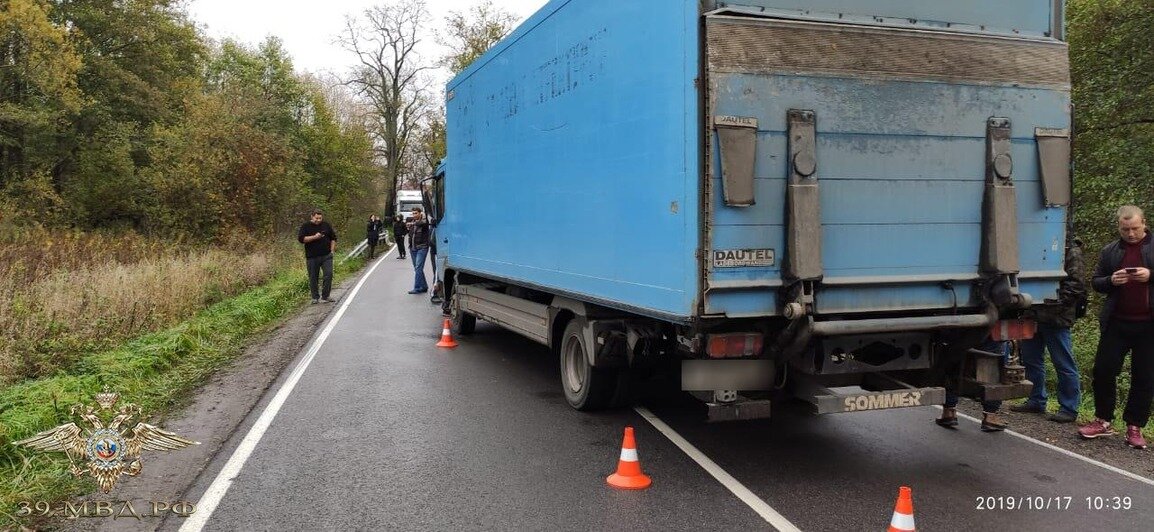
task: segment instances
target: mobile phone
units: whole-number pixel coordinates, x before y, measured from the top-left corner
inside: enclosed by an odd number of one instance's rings
[[[1137,273],[1137,268],[1132,267],[1130,268],[1125,268],[1125,272],[1129,274],[1132,274]]]

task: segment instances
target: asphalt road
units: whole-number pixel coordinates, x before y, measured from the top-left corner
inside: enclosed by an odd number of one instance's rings
[[[770,524],[633,409],[587,415],[570,409],[561,393],[556,364],[546,348],[484,323],[455,350],[438,349],[441,316],[425,295],[406,295],[412,283],[411,264],[388,255],[364,282],[282,403],[275,396],[277,383],[233,439],[206,470],[187,498],[202,501],[201,516],[207,515],[205,491],[228,487],[203,528],[207,530],[556,530],[771,530]],[[771,420],[709,425],[693,403],[682,398],[646,404],[657,416],[760,499],[801,530],[885,529],[900,485],[912,487],[916,522],[921,530],[1149,530],[1154,520],[1154,487],[1010,435],[980,433],[976,423],[964,421],[959,431],[947,431],[931,423],[938,411],[925,408],[814,417],[789,404],[777,408]],[[642,467],[655,481],[648,491],[626,492],[609,489],[603,479],[616,468],[623,426],[636,428]],[[280,409],[254,446],[240,443],[269,403]],[[219,474],[236,449],[252,449],[237,474]],[[1049,500],[1050,509],[1006,509],[1007,504],[1025,505],[1024,496]],[[1104,510],[1088,509],[1087,497],[1106,497]],[[1129,510],[1111,508],[1113,497],[1129,497]],[[175,529],[182,521],[168,520],[163,527]],[[981,498],[995,509],[978,509]],[[295,382],[288,371],[281,382]]]

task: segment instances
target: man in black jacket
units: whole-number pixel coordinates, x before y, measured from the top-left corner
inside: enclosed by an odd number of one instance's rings
[[[333,275],[333,254],[336,246],[337,236],[331,225],[323,220],[323,213],[318,210],[312,213],[310,221],[303,224],[298,231],[298,241],[304,245],[311,297],[314,304],[322,300],[326,302],[334,302],[330,297]],[[318,278],[323,270],[323,288],[318,292]]]
[[[1093,370],[1093,389],[1095,401],[1096,419],[1079,429],[1080,436],[1087,439],[1113,435],[1112,423],[1117,399],[1117,378],[1121,372],[1126,354],[1131,353],[1131,386],[1123,417],[1127,427],[1126,444],[1142,450],[1147,446],[1140,429],[1148,422],[1154,395],[1154,308],[1150,280],[1154,254],[1142,211],[1137,207],[1127,205],[1118,210],[1118,225],[1121,238],[1103,248],[1092,283],[1095,290],[1108,296],[1099,317],[1101,334]]]
[[[1085,309],[1086,289],[1083,279],[1084,270],[1081,246],[1081,241],[1075,238],[1066,248],[1065,259],[1065,270],[1067,277],[1060,282],[1057,301],[1049,301],[1032,313],[1039,326],[1034,337],[1020,342],[1022,362],[1026,369],[1026,378],[1033,383],[1033,389],[1025,404],[1011,406],[1011,411],[1027,413],[1045,413],[1047,403],[1045,362],[1044,355],[1048,348],[1057,376],[1057,390],[1059,410],[1048,418],[1053,422],[1068,423],[1076,420],[1081,398],[1080,377],[1072,346],[1071,329],[1078,317],[1079,308]]]
[[[405,238],[408,234],[408,230],[402,214],[396,214],[393,224],[393,235],[396,242],[398,253],[397,260],[404,259],[406,256]]]

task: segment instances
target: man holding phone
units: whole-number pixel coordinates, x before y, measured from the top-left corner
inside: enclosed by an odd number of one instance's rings
[[[1126,355],[1131,354],[1131,386],[1123,416],[1127,426],[1126,443],[1135,449],[1146,449],[1141,429],[1148,421],[1154,396],[1154,311],[1150,280],[1154,254],[1142,210],[1135,206],[1127,205],[1118,209],[1118,225],[1121,238],[1103,248],[1092,283],[1095,290],[1107,296],[1099,317],[1101,332],[1093,370],[1093,389],[1097,419],[1079,429],[1079,434],[1087,439],[1113,435],[1112,423],[1117,399],[1117,378],[1121,372]]]
[[[333,253],[336,247],[337,235],[330,224],[324,221],[324,215],[319,209],[311,214],[310,220],[304,223],[298,231],[298,241],[304,245],[311,298],[314,305],[322,300],[327,303],[334,302],[330,297],[333,275]],[[323,284],[318,291],[318,279],[321,275],[323,271]]]

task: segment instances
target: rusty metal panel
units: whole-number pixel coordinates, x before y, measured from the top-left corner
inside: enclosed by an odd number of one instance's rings
[[[1064,206],[1070,204],[1072,191],[1070,167],[1071,155],[1070,129],[1035,128],[1035,137],[1037,145],[1044,200],[1045,206]]]
[[[1015,39],[816,23],[710,17],[707,48],[709,68],[716,72],[820,74],[895,79],[931,80],[957,83],[1004,84],[1066,88],[1070,86],[1068,48],[1064,42]]]
[[[990,273],[1016,273],[1020,271],[1018,236],[1017,200],[1012,177],[1014,164],[1011,154],[1011,124],[1007,118],[992,118],[988,121],[987,134],[987,172],[984,199],[984,212],[981,263],[982,271]]]
[[[757,16],[829,21],[843,23],[953,30],[978,33],[1036,37],[1053,36],[1060,39],[1063,16],[1063,0],[896,0],[703,0],[706,11],[721,10]]]
[[[816,117],[813,111],[791,109],[787,115],[789,147],[789,175],[787,189],[787,250],[784,275],[795,280],[818,280],[823,276],[821,200],[818,180],[815,174],[817,169],[816,142]]]
[[[754,166],[756,158],[756,138],[758,123],[756,118],[725,116],[716,116],[714,120],[714,127],[717,133],[721,157],[723,200],[727,206],[742,207],[753,206],[756,202],[754,183]]]

